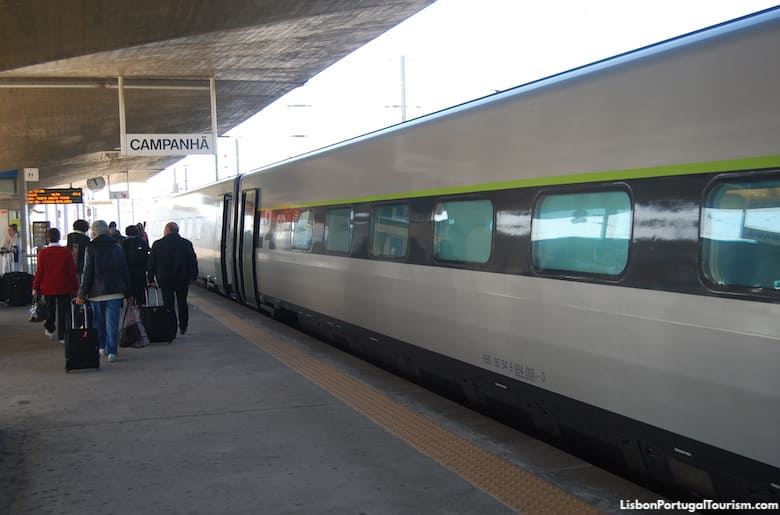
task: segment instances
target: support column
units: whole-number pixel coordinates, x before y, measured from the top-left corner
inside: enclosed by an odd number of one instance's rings
[[[215,83],[215,77],[212,76],[209,80],[211,109],[211,121],[213,140],[214,147],[215,171],[215,180],[219,181],[218,145],[217,122],[216,90]]]
[[[126,155],[126,114],[124,90],[124,78],[121,76],[118,77],[118,93],[119,111],[120,133],[120,155]]]

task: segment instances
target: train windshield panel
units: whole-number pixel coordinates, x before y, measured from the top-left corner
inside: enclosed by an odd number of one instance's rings
[[[291,248],[299,250],[311,250],[313,237],[313,214],[311,210],[304,210],[299,213],[297,218],[293,224],[292,233],[292,241]]]
[[[436,260],[479,263],[486,263],[490,258],[492,246],[493,220],[493,206],[489,200],[469,200],[467,201],[447,201],[438,203],[434,211],[434,252]]]
[[[352,222],[353,212],[352,208],[334,208],[328,210],[326,215],[325,236],[325,247],[327,251],[345,253],[349,253],[351,249],[352,233]]]
[[[407,204],[389,204],[376,207],[371,210],[371,220],[370,251],[373,256],[381,257],[400,258],[406,256],[408,244],[409,220],[409,210]]]
[[[625,191],[609,191],[566,194],[542,195],[537,203],[532,222],[532,253],[534,267],[540,271],[560,271],[617,276],[621,274],[627,265],[632,221],[632,211],[630,198]]]
[[[780,179],[763,179],[752,181],[731,181],[718,183],[710,191],[703,207],[700,228],[700,235],[702,246],[701,258],[702,272],[707,280],[717,286],[731,286],[780,290]]]

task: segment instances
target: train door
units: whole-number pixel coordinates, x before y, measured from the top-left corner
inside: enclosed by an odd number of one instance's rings
[[[222,280],[221,286],[226,296],[231,297],[236,297],[235,284],[235,264],[234,260],[235,250],[234,234],[235,220],[234,209],[233,194],[226,194],[223,196],[221,233],[220,242],[220,257]]]
[[[259,203],[259,189],[249,189],[242,192],[241,203],[241,215],[239,219],[238,266],[239,279],[238,284],[238,290],[241,300],[251,306],[258,307],[256,291],[256,265],[255,261],[257,225],[258,218],[257,213],[257,207]]]

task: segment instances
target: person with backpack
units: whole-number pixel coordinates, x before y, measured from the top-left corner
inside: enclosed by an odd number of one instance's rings
[[[129,273],[130,283],[129,289],[131,298],[138,307],[145,303],[146,273],[149,255],[149,246],[142,238],[139,233],[138,227],[134,225],[126,226],[125,238],[121,244],[125,254]]]

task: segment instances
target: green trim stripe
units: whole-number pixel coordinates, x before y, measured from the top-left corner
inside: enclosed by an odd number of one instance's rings
[[[608,171],[535,178],[442,188],[430,189],[342,199],[277,206],[271,209],[285,209],[360,203],[459,194],[533,187],[576,184],[650,178],[763,169],[780,167],[780,155],[766,156],[706,162],[679,164],[645,168],[613,170]]]

